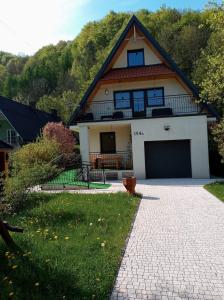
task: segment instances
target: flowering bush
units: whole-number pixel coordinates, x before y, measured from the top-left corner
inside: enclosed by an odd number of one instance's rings
[[[47,124],[46,124],[43,130],[43,137],[49,140],[55,140],[59,145],[59,146],[61,153],[65,153],[68,154],[73,152],[74,151],[75,139],[73,134],[71,130],[65,127],[62,123],[63,122],[57,123],[51,122]]]

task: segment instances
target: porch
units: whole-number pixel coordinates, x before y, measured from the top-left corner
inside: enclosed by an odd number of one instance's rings
[[[104,125],[95,124],[90,126],[80,126],[80,149],[82,156],[82,162],[90,164],[90,172],[91,180],[96,181],[116,180],[124,177],[133,175],[132,143],[131,136],[131,124],[115,125],[104,124]]]

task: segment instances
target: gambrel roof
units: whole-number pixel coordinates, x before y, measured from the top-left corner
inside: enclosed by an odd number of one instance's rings
[[[160,71],[167,72],[167,74],[172,73],[176,74],[191,92],[193,96],[197,98],[199,96],[197,88],[187,77],[180,69],[177,65],[165,50],[164,50],[150,33],[138,19],[134,14],[130,19],[126,27],[105,61],[97,74],[84,95],[79,105],[73,113],[69,121],[69,125],[73,124],[79,113],[85,104],[99,81],[103,81],[111,77],[116,76],[118,79],[122,76],[134,76],[135,72],[139,71],[144,72],[143,77],[146,72],[151,72],[156,71],[156,68],[160,68]],[[166,63],[159,66],[148,66],[136,68],[130,69],[132,68],[123,68],[122,70],[114,69],[108,70],[108,68],[115,56],[119,48],[129,32],[133,26],[145,36],[148,41],[154,48],[163,59],[163,61]],[[142,77],[142,73],[138,76]]]

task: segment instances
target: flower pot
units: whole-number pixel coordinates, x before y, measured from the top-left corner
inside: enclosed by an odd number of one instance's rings
[[[123,178],[122,180],[123,184],[126,189],[128,193],[132,194],[136,194],[135,193],[136,179],[137,178],[133,176],[131,177]]]

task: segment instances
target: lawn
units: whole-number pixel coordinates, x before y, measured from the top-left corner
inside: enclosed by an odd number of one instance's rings
[[[59,185],[65,186],[63,185],[70,186],[77,186],[88,187],[88,183],[83,181],[78,180],[76,177],[76,170],[74,169],[70,170],[63,171],[62,173],[61,173],[56,177],[45,184],[47,186],[61,186]],[[100,183],[90,182],[89,186],[90,188],[101,189],[106,189],[110,187],[111,185],[112,184],[108,184]]]
[[[224,201],[224,183],[217,183],[219,182],[205,185],[205,189],[207,190],[222,201]]]
[[[4,299],[31,300],[36,299],[40,300],[73,299],[108,299],[111,291],[119,265],[123,248],[131,226],[139,201],[137,197],[130,196],[126,193],[91,195],[59,193],[61,194],[32,194],[28,207],[14,217],[4,216],[10,223],[25,228],[24,234],[14,233],[13,237],[22,252],[10,254],[0,239],[0,299]]]

